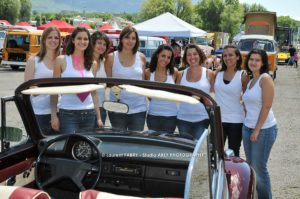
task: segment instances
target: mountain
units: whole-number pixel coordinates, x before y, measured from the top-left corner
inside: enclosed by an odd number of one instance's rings
[[[35,10],[39,12],[59,12],[63,10],[75,11],[98,12],[120,13],[124,12],[131,13],[135,13],[140,11],[140,8],[144,0],[32,0],[32,10]],[[200,0],[192,0],[193,4],[195,4]]]
[[[32,0],[32,10],[35,10],[39,12],[59,12],[63,10],[75,11],[98,12],[120,13],[122,12],[133,13],[138,12],[143,1],[144,0],[70,0]]]

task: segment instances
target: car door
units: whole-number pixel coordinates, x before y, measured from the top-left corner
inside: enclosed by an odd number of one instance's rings
[[[34,162],[36,158],[37,152],[36,144],[34,144],[33,140],[28,132],[29,130],[29,126],[24,124],[26,123],[22,121],[29,121],[25,114],[25,110],[26,106],[20,102],[22,101],[15,96],[5,97],[1,98],[1,132],[0,137],[1,141],[0,146],[0,185],[12,185],[21,186],[28,185],[34,181],[34,174],[33,169]]]

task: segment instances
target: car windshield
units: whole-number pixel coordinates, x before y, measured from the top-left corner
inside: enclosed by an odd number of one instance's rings
[[[254,48],[266,50],[268,52],[274,52],[274,46],[272,42],[267,40],[249,39],[240,40],[240,41],[238,45],[239,49],[243,51],[250,51]]]
[[[8,35],[7,36],[7,42],[6,47],[9,48],[21,48],[25,50],[29,50],[29,36],[27,35],[16,35],[10,34]]]
[[[289,48],[287,47],[281,47],[280,52],[288,53],[289,52]]]
[[[136,86],[138,85],[117,85],[95,84],[95,82],[91,85],[100,88],[90,91],[88,86],[78,85],[71,88],[65,88],[56,84],[50,87],[46,88],[31,89],[28,91],[30,95],[30,102],[32,107],[35,112],[42,112],[41,106],[44,106],[39,102],[46,98],[51,98],[49,94],[58,94],[58,98],[57,109],[60,121],[60,126],[58,131],[52,131],[49,133],[49,129],[42,126],[39,129],[44,136],[55,134],[80,132],[97,133],[118,133],[137,134],[141,133],[148,134],[152,136],[160,136],[171,139],[177,138],[190,140],[199,139],[190,134],[180,134],[176,124],[178,111],[180,106],[186,106],[201,110],[203,115],[208,115],[209,105],[212,106],[214,104],[208,96],[194,96],[190,93],[182,94],[182,91],[176,90],[174,85],[163,84],[159,84],[160,88],[151,87],[151,88]],[[99,125],[95,117],[90,118],[85,125],[76,125],[76,127],[68,127],[70,124],[65,124],[63,118],[65,114],[77,113],[76,110],[83,108],[79,106],[86,106],[94,100],[91,94],[95,93],[99,101],[98,105],[104,129],[99,130]],[[125,127],[122,123],[118,122],[118,117],[122,118],[125,115],[136,115],[138,122],[141,117],[140,122]],[[168,119],[166,124],[162,124],[160,120],[160,114]],[[205,106],[202,103],[202,98],[208,100]],[[85,108],[94,113],[94,109],[90,108]],[[112,128],[119,129],[115,131],[107,130]],[[172,87],[173,91],[168,91],[168,87]],[[87,92],[80,92],[81,90],[87,89]],[[38,114],[35,115],[39,121]],[[46,93],[45,95],[39,93]],[[141,114],[134,114],[138,112]],[[89,114],[87,110],[86,114]]]

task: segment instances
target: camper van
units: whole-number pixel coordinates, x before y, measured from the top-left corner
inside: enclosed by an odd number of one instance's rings
[[[7,29],[6,36],[3,45],[2,65],[9,65],[12,69],[16,70],[23,66],[23,67],[26,66],[27,61],[30,56],[36,54],[39,50],[40,48],[41,38],[43,31],[44,30],[37,30],[33,27],[10,27],[12,28]],[[68,33],[61,32],[61,37],[65,37]]]

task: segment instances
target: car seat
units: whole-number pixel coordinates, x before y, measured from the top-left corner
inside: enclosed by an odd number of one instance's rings
[[[3,199],[51,199],[51,197],[45,192],[40,190],[22,187],[14,186],[0,186],[0,198]]]

